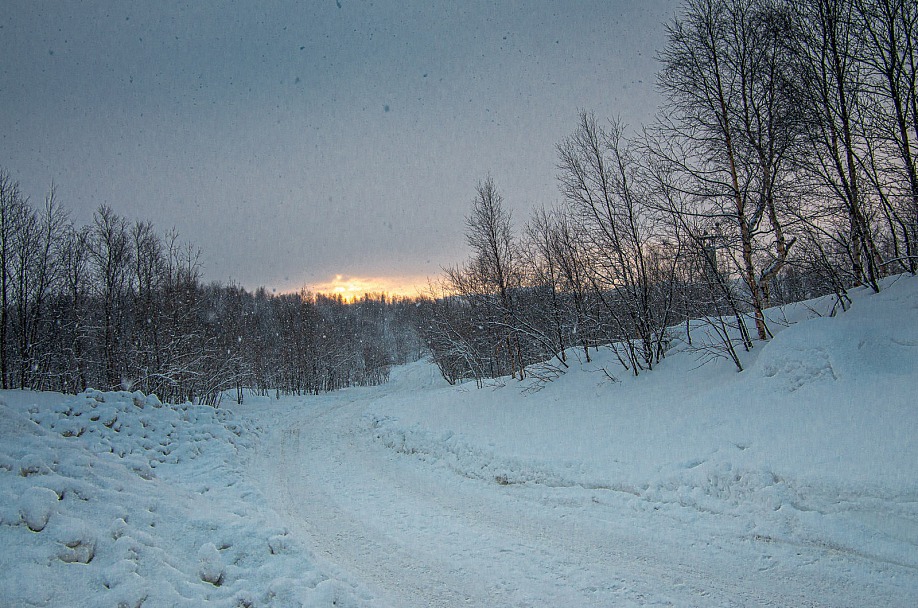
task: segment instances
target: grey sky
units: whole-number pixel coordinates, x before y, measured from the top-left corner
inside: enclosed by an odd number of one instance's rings
[[[532,207],[557,201],[555,145],[575,127],[578,108],[592,109],[600,116],[622,115],[631,125],[648,120],[656,105],[654,52],[663,42],[662,22],[673,16],[677,1],[400,1],[312,0],[299,3],[255,0],[233,2],[5,2],[0,24],[0,162],[36,202],[52,180],[75,221],[85,224],[102,202],[131,219],[151,219],[161,231],[173,227],[205,251],[206,278],[282,290],[325,281],[333,275],[382,276],[431,275],[466,256],[462,224],[478,180],[490,173],[521,224]]]

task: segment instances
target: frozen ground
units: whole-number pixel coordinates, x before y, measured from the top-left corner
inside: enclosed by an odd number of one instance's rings
[[[450,387],[425,362],[397,369],[389,385],[296,399],[255,399],[217,411],[194,406],[164,406],[140,395],[91,392],[77,397],[17,392],[0,394],[0,605],[83,606],[313,606],[918,606],[918,278],[901,278],[878,295],[858,292],[851,311],[833,318],[818,317],[827,302],[795,306],[780,315],[792,324],[745,357],[746,372],[721,359],[697,369],[699,356],[678,343],[659,369],[632,379],[621,372],[607,352],[536,392],[523,393],[515,381],[478,390],[469,385]],[[603,367],[622,381],[609,382]]]

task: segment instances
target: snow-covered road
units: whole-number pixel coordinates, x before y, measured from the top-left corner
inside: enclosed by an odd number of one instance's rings
[[[298,540],[314,550],[323,570],[365,589],[372,603],[389,606],[837,606],[904,605],[913,589],[883,582],[901,575],[916,577],[910,566],[891,565],[816,543],[789,544],[742,532],[730,514],[692,512],[691,518],[664,504],[656,508],[627,492],[534,484],[511,484],[466,476],[421,455],[391,450],[379,437],[368,412],[381,401],[395,402],[418,388],[417,378],[402,378],[382,388],[350,390],[334,395],[268,404],[247,411],[264,430],[246,467],[252,479]]]
[[[682,342],[656,370],[610,382],[605,369],[620,369],[609,351],[598,351],[592,363],[575,362],[567,373],[539,391],[524,393],[517,381],[480,388],[445,385],[432,364],[421,362],[394,369],[392,381],[382,387],[351,389],[323,396],[256,401],[233,409],[261,431],[249,450],[245,470],[268,504],[329,575],[352,586],[358,598],[383,606],[917,606],[918,596],[918,411],[914,406],[918,387],[918,280],[910,277],[893,280],[879,295],[860,289],[850,310],[832,319],[817,312],[832,305],[828,298],[776,311],[775,338],[744,354],[745,371],[738,375],[728,362],[715,361],[699,368],[697,355]]]

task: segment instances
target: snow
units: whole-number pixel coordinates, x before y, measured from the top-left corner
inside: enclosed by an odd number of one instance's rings
[[[256,488],[242,476],[239,453],[259,437],[252,429],[241,426],[229,412],[189,404],[172,406],[138,393],[89,391],[77,396],[5,390],[0,397],[0,500],[0,606],[319,606],[347,600],[350,590],[317,571],[306,548],[293,539],[276,514],[266,507]]]
[[[829,318],[830,299],[819,300],[770,311],[775,338],[742,355],[745,372],[723,358],[699,366],[705,356],[678,339],[658,370],[627,376],[607,349],[588,364],[576,361],[565,375],[540,388],[505,379],[482,388],[447,385],[425,361],[393,370],[389,384],[303,398],[253,398],[224,409],[164,404],[138,393],[86,393],[76,396],[9,391],[0,394],[0,603],[27,606],[198,606],[547,606],[813,606],[918,606],[918,277],[896,277],[878,294],[856,290],[850,310]]]

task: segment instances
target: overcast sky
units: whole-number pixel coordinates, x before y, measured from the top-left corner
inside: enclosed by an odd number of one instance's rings
[[[60,199],[78,224],[88,223],[101,203],[132,220],[151,220],[162,232],[172,227],[203,250],[206,279],[286,290],[323,283],[338,275],[365,277],[425,277],[467,257],[463,224],[478,181],[491,174],[520,225],[533,207],[558,201],[555,145],[575,128],[578,108],[593,110],[601,117],[618,114],[633,125],[648,121],[657,104],[654,53],[663,43],[663,24],[679,6],[675,0],[615,1],[340,0],[204,2],[38,2],[6,1],[0,19],[0,163],[38,203],[53,179]]]

